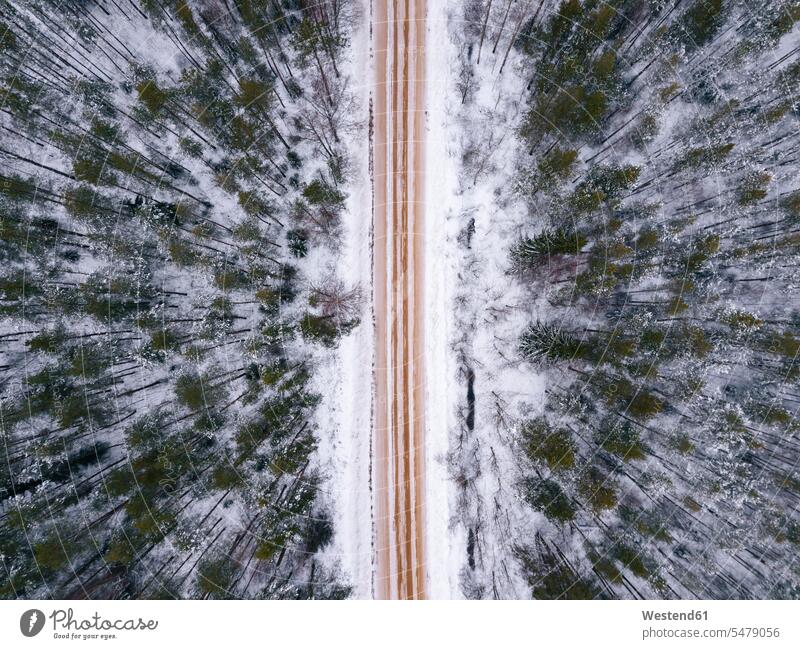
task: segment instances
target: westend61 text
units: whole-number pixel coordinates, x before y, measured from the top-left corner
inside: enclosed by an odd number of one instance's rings
[[[658,612],[650,610],[646,611],[642,610],[643,620],[649,621],[653,620],[660,621],[692,621],[697,620],[708,621],[708,610],[694,610],[686,612]]]

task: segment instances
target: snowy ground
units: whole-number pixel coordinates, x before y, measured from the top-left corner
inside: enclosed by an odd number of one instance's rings
[[[452,118],[451,108],[453,79],[452,72],[456,51],[451,41],[441,37],[448,29],[448,2],[437,2],[429,5],[427,20],[428,27],[426,62],[427,127],[424,249],[426,272],[426,291],[425,295],[427,392],[425,465],[426,469],[426,537],[428,593],[432,599],[459,597],[459,572],[465,556],[466,534],[462,526],[453,525],[452,514],[456,496],[448,474],[447,461],[450,433],[457,423],[457,398],[462,392],[457,380],[457,366],[449,344],[453,334],[453,290],[456,285],[458,272],[457,259],[451,254],[457,234],[456,179],[459,171],[458,148],[454,144],[457,127]]]
[[[509,171],[495,166],[512,159],[513,136],[506,130],[516,111],[515,101],[498,104],[498,96],[518,97],[520,80],[507,71],[502,92],[494,85],[495,74],[489,66],[477,70],[477,95],[463,106],[457,84],[462,63],[457,38],[462,7],[454,1],[428,4],[426,67],[427,122],[424,249],[426,279],[424,301],[425,322],[426,414],[425,457],[425,535],[427,596],[434,599],[460,598],[479,581],[487,589],[493,571],[504,585],[503,596],[523,596],[526,590],[503,560],[509,556],[510,530],[529,529],[520,519],[532,515],[500,486],[499,474],[517,474],[513,453],[496,419],[497,398],[510,412],[535,408],[544,385],[512,364],[504,365],[498,350],[509,350],[532,311],[517,304],[521,296],[509,293],[509,280],[500,261],[507,257],[505,247],[519,226],[521,211],[499,203],[494,189],[504,183]],[[317,387],[325,396],[319,419],[332,432],[319,449],[337,488],[330,494],[336,526],[335,540],[328,552],[330,560],[339,560],[359,599],[373,596],[373,495],[370,491],[373,402],[365,397],[364,387],[373,383],[374,328],[367,304],[362,322],[341,344],[317,379]],[[354,168],[344,246],[338,272],[348,284],[358,283],[372,295],[371,192],[369,172],[368,132],[361,130],[349,145]],[[354,79],[373,78],[363,72],[373,64],[370,48],[370,21],[366,19],[353,35],[353,53],[347,73]],[[497,144],[479,174],[465,167],[464,158],[475,129],[474,123]],[[481,398],[476,402],[474,434],[464,440],[468,366],[473,369]],[[474,474],[465,493],[454,476],[467,447],[473,455]],[[369,113],[369,87],[353,84],[359,109]],[[478,553],[483,557],[470,577],[468,556]],[[466,246],[465,232],[472,221],[475,230]]]
[[[458,1],[432,5],[429,28],[449,37],[434,40],[441,45],[429,49],[429,184],[427,214],[429,281],[426,299],[429,333],[428,346],[430,429],[428,439],[429,523],[432,594],[438,597],[527,597],[529,592],[510,562],[513,546],[521,534],[534,533],[536,515],[520,503],[512,487],[520,473],[509,434],[518,417],[538,411],[545,387],[542,378],[515,362],[518,334],[543,305],[529,304],[507,274],[508,242],[515,239],[525,216],[524,207],[513,202],[505,190],[518,162],[513,127],[525,81],[512,70],[513,54],[502,76],[496,73],[505,52],[502,46],[494,56],[486,43],[480,67],[475,65],[476,52],[469,53],[460,43],[464,28],[464,5]],[[472,418],[467,398],[471,371],[474,403]],[[461,103],[465,75],[471,79],[465,102]]]
[[[449,4],[436,2],[428,5],[427,25],[429,46],[426,53],[427,142],[426,146],[425,225],[424,233],[426,278],[424,310],[426,319],[425,346],[427,372],[425,458],[425,543],[428,598],[443,599],[461,596],[460,573],[466,559],[467,531],[454,512],[458,496],[447,465],[452,432],[458,429],[461,397],[465,392],[454,347],[455,308],[454,297],[459,281],[460,264],[457,243],[464,208],[457,181],[460,171],[459,123],[454,118],[451,93],[458,52],[452,41],[440,38],[448,29]],[[321,441],[320,453],[338,487],[330,494],[336,526],[334,542],[328,551],[330,560],[339,560],[354,589],[354,598],[372,597],[373,573],[373,495],[370,488],[372,440],[373,400],[364,394],[364,386],[373,385],[374,329],[368,304],[361,324],[340,345],[317,379],[317,387],[326,396],[319,414],[321,423],[327,420],[330,437]],[[372,295],[372,198],[369,171],[368,132],[362,131],[350,145],[351,158],[356,166],[348,206],[348,220],[339,271],[346,283],[361,283],[366,295]],[[372,65],[370,21],[365,19],[353,36],[353,53],[348,72],[355,79],[372,79],[374,74],[364,74]],[[359,109],[368,114],[370,87],[353,85]],[[370,7],[363,7],[368,18]]]
[[[317,374],[315,386],[324,397],[318,415],[322,435],[319,452],[328,477],[335,532],[334,541],[325,552],[329,560],[339,561],[356,598],[370,598],[372,594],[373,553],[371,468],[372,424],[372,396],[368,387],[372,384],[374,340],[371,306],[366,300],[360,324],[343,339]],[[352,166],[343,244],[337,263],[337,273],[348,286],[360,285],[365,296],[372,295],[372,203],[368,122],[364,121],[350,137],[348,148]],[[370,11],[367,0],[360,0],[359,18],[352,34],[351,57],[341,72],[350,79],[350,91],[355,95],[355,109],[359,115],[369,115],[370,89],[365,72],[372,64],[370,37]]]

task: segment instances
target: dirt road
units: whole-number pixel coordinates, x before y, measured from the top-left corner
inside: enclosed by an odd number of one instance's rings
[[[423,539],[424,495],[424,385],[422,312],[424,277],[422,246],[424,147],[424,68],[425,0],[373,0],[372,8],[375,85],[373,92],[374,267],[376,344],[374,480],[375,490],[375,586],[377,598],[416,599],[425,597],[424,543]]]

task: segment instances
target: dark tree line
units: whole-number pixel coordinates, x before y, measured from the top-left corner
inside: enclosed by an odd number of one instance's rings
[[[312,245],[335,248],[346,192],[343,103],[349,101],[339,64],[346,53],[351,8],[347,2],[208,1],[75,2],[1,3],[0,155],[6,165],[0,183],[0,319],[0,437],[4,451],[0,471],[0,594],[4,597],[344,597],[349,591],[334,567],[321,564],[315,554],[331,540],[332,528],[319,490],[325,479],[315,464],[316,435],[313,412],[320,398],[308,387],[318,344],[332,345],[358,321],[353,298],[343,286],[328,287],[346,308],[333,314],[303,282],[303,259]]]
[[[797,33],[800,5],[794,0],[758,4],[704,0],[682,2],[547,0],[524,3],[484,2],[469,36],[475,59],[498,75],[519,74],[526,86],[524,110],[517,124],[520,166],[515,182],[517,197],[531,207],[522,238],[510,243],[510,271],[531,296],[547,295],[519,336],[516,360],[544,374],[548,385],[541,415],[509,422],[520,457],[517,494],[546,521],[535,539],[518,539],[517,559],[535,597],[796,598],[800,593],[798,490],[797,396],[800,337],[796,284],[800,185],[797,165],[800,76]]]

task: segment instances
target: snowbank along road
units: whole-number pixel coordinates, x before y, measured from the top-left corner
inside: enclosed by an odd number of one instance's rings
[[[372,7],[375,78],[373,109],[374,253],[374,300],[376,336],[374,483],[375,490],[375,591],[378,598],[416,599],[425,597],[425,579],[423,529],[424,441],[423,292],[424,273],[422,247],[424,156],[424,68],[425,0],[375,0]]]

